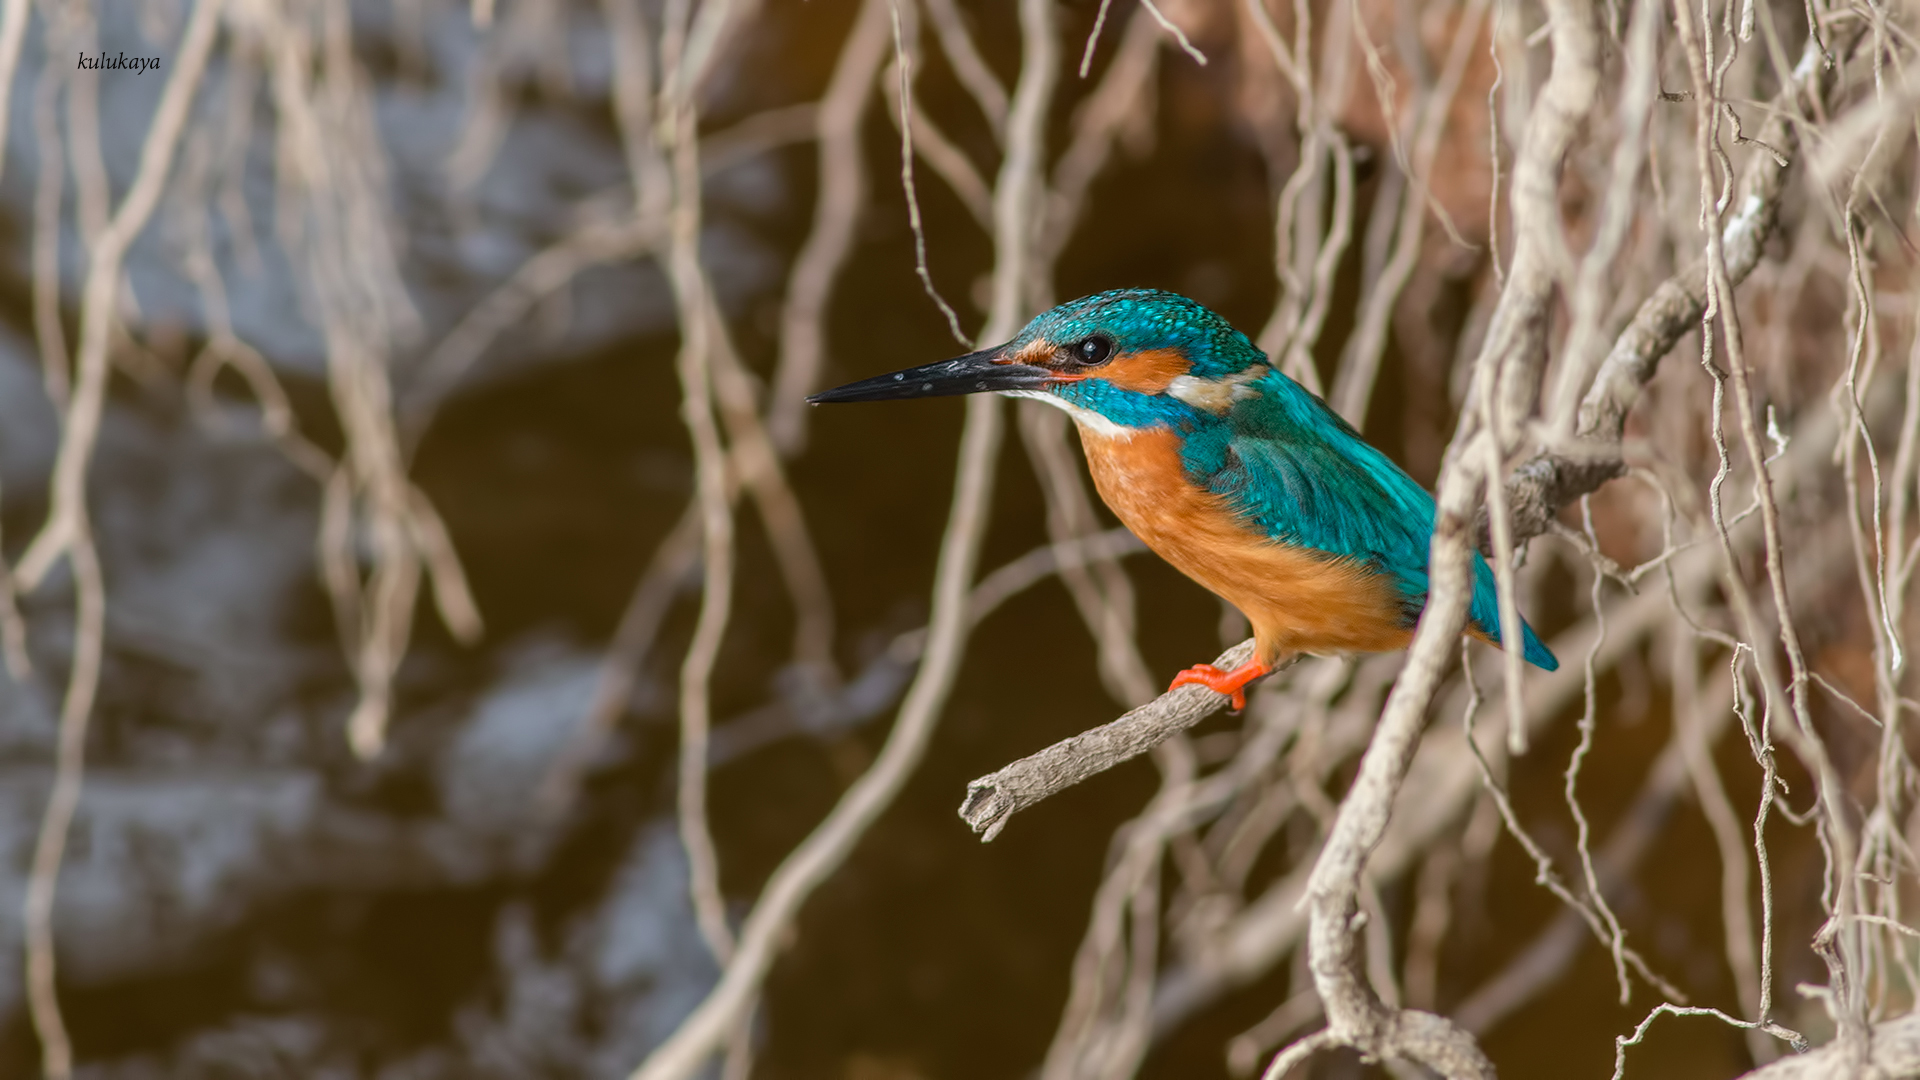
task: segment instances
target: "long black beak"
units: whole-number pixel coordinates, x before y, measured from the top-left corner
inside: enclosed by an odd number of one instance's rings
[[[1001,348],[978,351],[953,359],[865,379],[818,393],[806,399],[812,404],[892,400],[961,395],[982,392],[1041,388],[1053,374],[1044,368],[1005,361]]]

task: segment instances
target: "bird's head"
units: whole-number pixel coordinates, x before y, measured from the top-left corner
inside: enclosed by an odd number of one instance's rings
[[[905,399],[989,392],[1037,398],[1067,409],[1082,423],[1098,429],[1134,430],[1196,418],[1196,413],[1225,414],[1235,401],[1259,393],[1254,385],[1271,370],[1262,351],[1218,314],[1185,296],[1158,290],[1129,289],[1100,293],[1063,304],[1039,315],[1009,342],[949,360],[869,378],[813,395],[811,403]]]

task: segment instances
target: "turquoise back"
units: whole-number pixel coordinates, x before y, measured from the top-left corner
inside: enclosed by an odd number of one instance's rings
[[[1432,496],[1321,401],[1276,369],[1255,383],[1260,395],[1236,403],[1225,417],[1210,416],[1183,433],[1183,460],[1189,479],[1224,497],[1247,524],[1280,541],[1367,563],[1393,579],[1402,598],[1404,623],[1410,627],[1423,609],[1429,588],[1428,566],[1435,511]],[[1494,574],[1477,551],[1472,555],[1473,593],[1469,608],[1470,622],[1495,642],[1501,641]],[[1523,656],[1545,670],[1557,670],[1558,662],[1523,619]]]

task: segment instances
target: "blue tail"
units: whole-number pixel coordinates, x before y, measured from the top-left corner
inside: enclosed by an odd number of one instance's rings
[[[1522,619],[1523,641],[1523,656],[1527,661],[1540,668],[1549,672],[1557,670],[1559,666],[1558,660],[1547,646],[1541,642],[1531,627]]]
[[[1469,612],[1472,623],[1492,640],[1503,645],[1501,638],[1497,594],[1494,574],[1483,558],[1475,553],[1475,586]],[[1559,666],[1557,658],[1541,641],[1522,617],[1522,657],[1533,665],[1549,672],[1557,670]]]

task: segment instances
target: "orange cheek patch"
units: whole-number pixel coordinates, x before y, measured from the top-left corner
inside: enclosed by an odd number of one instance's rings
[[[1170,349],[1156,349],[1122,354],[1094,374],[1124,390],[1152,394],[1164,392],[1176,378],[1190,371],[1190,363],[1179,351]]]

